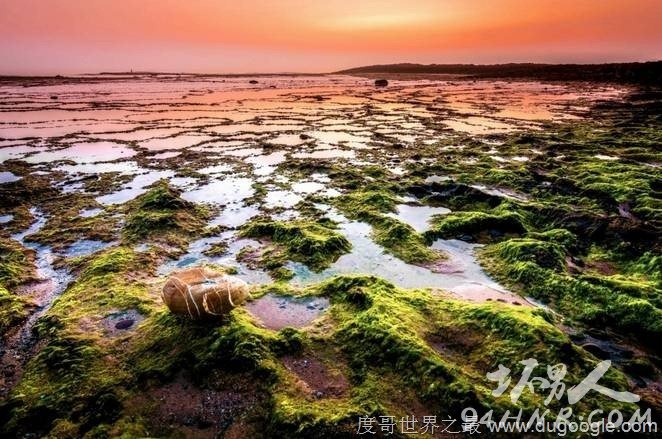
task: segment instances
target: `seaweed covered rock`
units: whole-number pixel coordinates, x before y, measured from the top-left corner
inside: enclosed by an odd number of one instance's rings
[[[348,252],[351,248],[351,243],[342,235],[334,230],[335,226],[332,222],[318,223],[303,221],[284,222],[261,219],[257,219],[244,226],[241,232],[242,236],[254,238],[267,238],[285,247],[287,257],[291,259],[308,265],[311,269],[319,271],[329,266],[343,254]]]
[[[540,240],[528,238],[520,238],[503,241],[490,248],[488,253],[498,254],[499,259],[504,261],[509,264],[515,264],[521,262],[533,262],[541,267],[561,272],[565,270],[566,265],[564,248],[556,242],[547,242]]]
[[[162,292],[163,300],[173,314],[186,315],[193,319],[206,319],[217,318],[227,314],[238,305],[244,302],[249,295],[249,288],[247,283],[238,278],[217,272],[207,268],[198,267],[177,272],[170,277],[164,286]]]
[[[193,235],[200,232],[205,226],[208,212],[202,207],[181,198],[181,192],[170,187],[166,181],[159,181],[147,192],[129,204],[129,212],[124,229],[124,235],[129,241],[136,242],[153,237],[169,240],[174,244],[180,243],[182,235]]]
[[[470,237],[473,240],[481,242],[502,238],[509,235],[519,235],[524,234],[526,230],[522,216],[519,213],[502,210],[489,212],[471,211],[454,212],[439,218],[433,219],[433,228],[424,234],[427,240],[431,242],[438,238],[446,239]]]
[[[29,308],[33,306],[31,302],[22,296],[13,294],[1,285],[0,286],[0,336],[8,330],[27,318],[29,313]]]
[[[501,204],[504,199],[496,195],[490,194],[479,189],[466,184],[451,182],[432,182],[428,184],[418,184],[412,185],[407,188],[408,192],[417,197],[429,202],[447,205],[454,209],[461,208],[466,208],[467,205],[473,205],[481,203],[493,208]]]

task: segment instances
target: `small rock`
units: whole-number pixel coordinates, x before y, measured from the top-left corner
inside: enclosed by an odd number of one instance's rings
[[[249,295],[249,289],[248,284],[239,278],[214,271],[204,267],[195,267],[172,274],[164,286],[162,292],[162,298],[172,313],[186,315],[193,319],[218,318],[228,313],[234,308],[245,301]],[[210,285],[209,280],[215,281]]]
[[[388,81],[385,79],[378,79],[373,83],[378,87],[384,87],[388,85]]]
[[[249,83],[252,84],[258,84],[258,81],[256,80],[250,80]]]
[[[115,328],[120,330],[124,330],[128,329],[133,326],[135,320],[131,319],[122,319],[116,323]]]

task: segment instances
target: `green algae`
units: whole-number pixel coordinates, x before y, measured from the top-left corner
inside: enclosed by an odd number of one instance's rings
[[[569,363],[569,382],[577,382],[593,368],[594,361],[573,345],[566,335],[554,327],[540,311],[504,305],[474,304],[438,298],[425,291],[402,290],[373,277],[346,276],[335,278],[311,288],[314,293],[330,296],[333,305],[330,312],[335,325],[328,341],[342,353],[334,358],[346,363],[352,385],[351,396],[330,405],[323,402],[306,403],[289,391],[276,389],[274,413],[270,421],[279,428],[273,430],[306,436],[310,431],[325,433],[342,431],[357,415],[406,414],[412,408],[403,404],[408,398],[392,399],[394,389],[407,389],[432,413],[458,413],[466,406],[500,409],[513,408],[503,401],[496,401],[489,394],[490,385],[485,378],[485,373],[495,369],[500,364],[511,364],[514,358],[536,357],[542,364]],[[540,395],[525,395],[516,406],[530,413],[541,402]],[[611,370],[605,381],[618,389],[628,384],[619,372]],[[451,352],[435,347],[441,344],[451,345],[459,341],[464,344]],[[611,407],[617,405],[602,400]]]
[[[526,229],[521,214],[507,211],[492,212],[468,211],[466,212],[453,212],[448,215],[433,217],[432,224],[432,229],[425,233],[426,239],[430,242],[438,238],[447,239],[469,236],[473,239],[480,242],[494,238],[498,238],[509,235],[519,235],[525,233]]]
[[[33,253],[23,248],[20,244],[13,240],[0,237],[0,336],[26,319],[33,304],[28,298],[15,294],[15,289],[19,286],[35,279],[36,275],[33,263],[34,259]]]
[[[563,269],[563,252],[558,245],[551,243],[532,242],[531,240],[510,240],[487,247],[482,253],[481,257],[489,271],[499,279],[526,294],[553,304],[562,314],[585,324],[612,327],[619,331],[635,335],[643,341],[650,342],[660,335],[662,312],[659,307],[661,290],[653,284],[633,279],[626,281],[600,275],[572,275]]]
[[[32,304],[30,301],[22,297],[11,293],[4,287],[0,285],[0,336],[8,330],[14,327],[18,324],[26,319],[29,315],[29,311]]]
[[[130,242],[138,242],[150,239],[163,240],[177,246],[185,245],[184,237],[189,237],[201,234],[206,225],[206,220],[210,217],[207,209],[182,199],[179,191],[169,187],[166,181],[160,181],[146,193],[129,203],[127,217],[123,232],[125,238]]]
[[[210,385],[215,374],[234,376],[238,372],[251,374],[265,392],[258,405],[259,421],[274,437],[341,436],[349,432],[360,414],[406,415],[411,400],[427,408],[430,414],[457,413],[467,406],[501,409],[511,407],[509,403],[490,397],[485,373],[526,354],[545,362],[565,361],[570,364],[569,381],[576,380],[593,365],[589,355],[575,348],[565,335],[553,326],[540,311],[499,304],[471,304],[436,296],[425,290],[404,290],[371,276],[340,276],[294,293],[329,297],[332,306],[318,328],[308,333],[289,328],[277,332],[261,329],[246,311],[237,307],[221,325],[193,322],[173,315],[151,299],[140,280],[130,282],[134,293],[122,292],[134,300],[101,294],[101,288],[111,288],[117,293],[119,278],[130,273],[140,256],[122,247],[107,250],[83,264],[81,279],[70,287],[41,321],[37,329],[48,342],[39,354],[29,362],[23,379],[14,392],[8,408],[10,415],[4,431],[19,431],[22,424],[40,413],[43,432],[75,431],[81,434],[115,430],[129,421],[127,403],[148,384],[167,383],[184,371],[200,378],[200,385]],[[279,358],[285,355],[301,355],[308,352],[320,357],[331,368],[346,375],[351,387],[345,395],[310,400],[297,386]],[[136,333],[124,339],[121,351],[116,343],[80,329],[81,318],[125,307],[140,307],[147,317]],[[541,396],[525,394],[516,406],[531,412]],[[622,389],[625,381],[617,371],[609,371],[608,385]],[[271,291],[291,292],[287,286],[275,284],[264,288],[258,295]],[[462,342],[462,349],[442,350],[438,345],[455,343]],[[146,429],[150,421],[137,419],[131,428]],[[149,408],[140,409],[149,420]],[[407,397],[394,397],[403,393],[406,388]],[[80,300],[75,309],[70,306]]]
[[[495,244],[490,251],[494,254],[498,254],[499,259],[508,264],[513,264],[521,262],[531,262],[543,268],[553,270],[559,272],[564,272],[566,268],[566,252],[563,246],[554,241],[549,242],[528,238],[522,238],[520,239],[512,239]]]
[[[308,265],[311,269],[319,271],[327,267],[343,254],[351,250],[351,244],[346,238],[334,230],[335,226],[332,222],[316,223],[318,222],[300,220],[289,222],[274,221],[263,219],[255,219],[241,228],[241,235],[245,237],[258,238],[266,238],[284,247],[286,256],[290,259]],[[268,266],[267,268],[278,268],[279,262],[277,262]]]
[[[34,252],[24,249],[19,243],[11,239],[0,237],[0,286],[4,286],[7,288],[12,288],[31,280],[34,280],[36,276],[34,265]]]
[[[44,343],[43,348],[26,364],[23,376],[8,401],[7,413],[11,415],[6,427],[20,432],[36,416],[43,419],[34,422],[47,430],[55,419],[73,417],[78,424],[88,422],[95,424],[100,420],[81,421],[80,417],[92,416],[97,402],[103,394],[114,394],[128,377],[120,359],[123,355],[110,340],[103,337],[103,330],[98,324],[100,317],[118,310],[136,309],[145,314],[149,313],[154,300],[147,295],[145,284],[131,275],[139,267],[145,268],[151,265],[145,254],[139,256],[126,247],[113,247],[87,258],[81,265],[79,277],[55,302],[48,312],[36,322],[35,331]]]

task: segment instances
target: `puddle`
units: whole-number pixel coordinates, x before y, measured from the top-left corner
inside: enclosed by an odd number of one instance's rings
[[[94,200],[103,205],[108,205],[121,204],[134,199],[148,190],[147,187],[162,179],[167,179],[175,175],[174,171],[168,170],[164,170],[162,171],[151,171],[147,173],[136,176],[132,181],[124,185],[122,189],[116,192],[98,197]]]
[[[82,239],[75,242],[68,247],[66,249],[63,253],[64,256],[69,258],[73,257],[77,257],[86,256],[108,247],[115,243],[110,242],[106,242],[95,240]]]
[[[86,163],[105,162],[133,157],[137,152],[121,144],[110,142],[92,142],[88,143],[77,143],[65,148],[40,152],[25,158],[23,160],[29,163],[45,163],[66,160],[78,163]]]
[[[356,153],[352,150],[330,149],[322,149],[320,150],[316,150],[312,152],[301,152],[293,154],[292,155],[293,158],[313,159],[323,159],[346,158],[354,158]]]
[[[297,193],[310,194],[322,191],[327,187],[323,184],[318,182],[299,182],[292,185],[292,190]]]
[[[129,161],[119,163],[115,162],[111,163],[92,163],[72,165],[64,165],[53,168],[57,171],[62,171],[71,175],[84,174],[95,174],[112,173],[114,172],[126,175],[136,174],[142,171],[136,162]]]
[[[8,333],[4,341],[4,351],[0,360],[0,364],[5,365],[5,371],[12,371],[6,376],[4,388],[0,388],[0,398],[4,397],[20,379],[24,362],[30,358],[36,341],[32,329],[37,320],[48,311],[57,297],[63,293],[73,278],[69,273],[64,270],[54,268],[53,264],[55,257],[50,247],[26,241],[25,238],[38,231],[46,224],[46,218],[37,208],[31,208],[30,213],[36,219],[27,230],[11,235],[12,239],[17,240],[25,247],[34,250],[36,271],[38,278],[36,282],[23,286],[25,293],[36,303],[33,311],[23,323]]]
[[[240,204],[227,205],[220,214],[210,222],[210,226],[217,226],[219,225],[231,228],[236,228],[244,224],[252,218],[259,215],[260,211],[258,207],[254,205],[247,206]]]
[[[79,212],[79,216],[85,218],[98,216],[99,214],[103,212],[103,209],[99,208],[94,208],[90,209],[84,209]]]
[[[286,161],[286,152],[282,151],[278,151],[268,154],[251,156],[244,160],[248,163],[254,164],[256,167],[273,166],[280,164]]]
[[[343,255],[327,269],[317,273],[300,263],[290,261],[286,265],[295,275],[290,282],[296,285],[305,285],[318,282],[339,274],[362,274],[378,276],[403,288],[437,288],[453,292],[459,296],[472,300],[478,300],[490,298],[502,298],[510,304],[516,297],[490,278],[479,265],[473,251],[482,245],[456,240],[436,240],[431,247],[448,255],[448,259],[435,266],[435,271],[416,265],[408,264],[396,257],[385,252],[384,248],[375,243],[370,237],[372,230],[371,226],[365,223],[350,221],[331,209],[326,215],[339,223],[339,230],[352,244],[352,251]],[[489,288],[491,296],[486,295]],[[327,206],[319,205],[322,209]]]
[[[424,183],[429,184],[436,183],[440,183],[448,181],[452,180],[450,179],[452,178],[448,176],[432,175],[427,177],[424,181]]]
[[[197,203],[228,204],[238,203],[254,195],[254,190],[252,186],[253,180],[249,178],[239,177],[229,177],[222,180],[215,180],[198,188],[186,191],[182,193],[182,198]]]
[[[479,302],[493,301],[522,306],[530,306],[529,302],[521,297],[513,293],[511,293],[498,287],[482,284],[475,282],[470,282],[451,288],[449,291],[456,296],[468,301]]]
[[[4,224],[8,223],[12,221],[14,217],[14,215],[10,214],[6,215],[0,215],[0,224]]]
[[[524,195],[511,190],[499,188],[495,188],[489,187],[482,185],[470,185],[471,188],[477,189],[489,195],[520,201],[528,201],[528,197]]]
[[[301,138],[299,134],[282,134],[268,140],[270,144],[271,143],[275,145],[292,146],[296,146],[300,145],[309,141]]]
[[[344,396],[349,388],[349,384],[345,376],[338,372],[333,373],[320,361],[313,357],[301,357],[285,356],[280,359],[289,371],[297,376],[305,392],[311,394],[316,398],[331,398]]]
[[[325,312],[329,306],[329,299],[317,297],[297,298],[289,296],[276,296],[271,294],[267,294],[261,298],[248,302],[245,307],[247,311],[257,318],[265,327],[276,331],[286,327],[301,328],[307,326]]]
[[[307,133],[308,135],[316,140],[319,147],[326,148],[339,145],[343,145],[351,147],[356,147],[359,149],[364,148],[366,143],[370,142],[370,136],[361,136],[351,133],[340,131],[315,131]]]
[[[134,309],[129,310],[113,312],[102,319],[100,323],[105,335],[111,337],[121,336],[137,328],[138,325],[144,320],[144,316]]]
[[[293,192],[286,190],[272,190],[267,193],[265,197],[265,206],[268,208],[275,208],[279,207],[284,208],[292,208],[298,203],[303,200],[303,197]]]
[[[152,159],[162,160],[176,157],[182,154],[180,153],[182,152],[174,151],[169,151],[167,152],[160,153],[150,156],[151,160]]]
[[[451,213],[450,209],[439,207],[434,207],[422,205],[417,205],[401,204],[397,206],[397,213],[388,213],[387,216],[397,219],[409,225],[420,233],[424,232],[430,229],[430,219],[435,215],[441,215]]]
[[[181,149],[215,139],[213,137],[200,135],[182,135],[178,136],[165,138],[154,138],[140,142],[140,147],[153,151],[168,149]]]
[[[261,247],[260,243],[251,239],[236,239],[234,231],[223,232],[220,236],[199,239],[191,243],[188,248],[186,253],[175,260],[168,261],[160,266],[156,272],[160,275],[167,275],[176,271],[207,263],[215,264],[227,267],[233,267],[237,269],[236,276],[251,284],[263,284],[270,283],[272,280],[268,273],[261,270],[252,269],[245,264],[238,261],[237,256],[241,250],[247,247]],[[205,254],[206,250],[210,249],[212,245],[226,240],[228,244],[227,250],[221,255],[215,256],[209,256]]]
[[[5,172],[0,172],[0,184],[10,183],[18,181],[23,178],[20,176],[18,176],[8,171],[3,171]]]
[[[230,171],[233,169],[232,166],[225,164],[219,164],[211,166],[199,169],[197,172],[208,175],[218,174],[222,174]]]

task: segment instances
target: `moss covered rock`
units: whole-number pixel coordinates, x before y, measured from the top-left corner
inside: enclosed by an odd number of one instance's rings
[[[274,221],[263,219],[257,219],[242,227],[241,236],[256,238],[266,238],[285,247],[287,256],[292,260],[304,263],[314,270],[321,270],[327,267],[339,257],[351,249],[351,243],[343,236],[334,230],[333,224],[329,222],[323,223],[302,220],[289,222]]]

